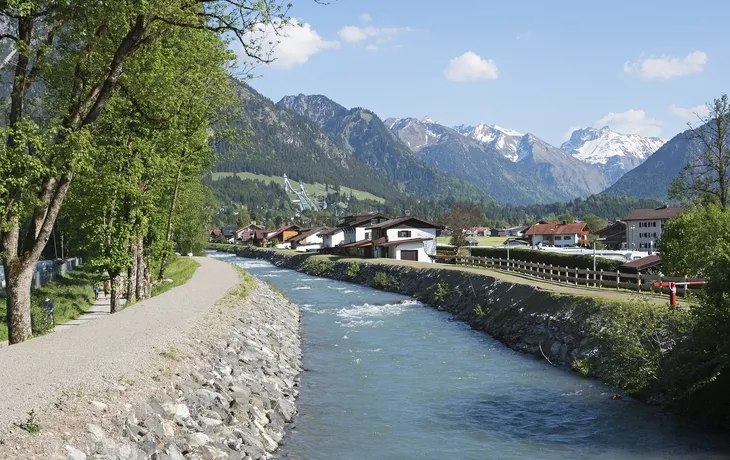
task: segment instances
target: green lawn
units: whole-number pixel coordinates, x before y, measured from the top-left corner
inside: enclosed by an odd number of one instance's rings
[[[493,237],[475,237],[478,242],[480,246],[495,246],[502,245],[507,239],[507,237]],[[450,244],[450,237],[437,237],[437,244]]]
[[[260,180],[266,183],[275,182],[283,187],[283,177],[263,175],[246,172],[240,172],[235,174],[242,179]],[[385,200],[368,192],[349,188],[342,185],[341,192],[349,195],[351,191],[354,197],[359,200],[372,200],[383,203]],[[310,184],[306,183],[302,183],[308,195],[312,196],[316,195],[321,196],[325,194],[325,185],[320,183]],[[212,177],[214,181],[221,178],[230,177],[235,173],[227,172],[214,172]],[[300,183],[290,179],[289,181],[294,189],[298,191],[300,187]]]
[[[81,268],[68,272],[59,280],[45,284],[41,288],[32,290],[31,296],[33,304],[40,305],[45,298],[50,298],[54,305],[54,315],[56,324],[61,324],[76,318],[88,310],[94,300],[92,284],[97,279],[94,274]],[[0,289],[0,341],[7,341],[8,334],[6,322],[6,304],[5,291]]]
[[[165,271],[165,278],[169,278],[173,281],[159,284],[153,287],[152,296],[155,296],[163,293],[173,288],[186,283],[193,275],[196,270],[200,265],[197,261],[190,257],[176,256],[170,261],[166,270]]]

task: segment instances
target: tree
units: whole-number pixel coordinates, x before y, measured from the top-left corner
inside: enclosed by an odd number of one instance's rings
[[[705,278],[710,276],[716,271],[715,264],[721,258],[730,256],[730,210],[723,210],[717,204],[709,204],[691,209],[669,221],[665,227],[658,245],[662,255],[662,268],[665,273],[672,276],[686,276],[694,278]]]
[[[452,232],[451,243],[454,247],[457,253],[460,248],[466,244],[466,231],[471,228],[480,225],[484,220],[481,210],[473,204],[466,205],[454,204],[449,212],[444,215],[441,222]]]
[[[248,209],[246,206],[241,206],[239,210],[239,212],[237,222],[238,227],[245,227],[245,226],[250,224],[252,219],[251,220],[251,215],[249,214]]]
[[[576,219],[573,215],[568,212],[563,212],[563,213],[557,216],[557,219],[560,223],[564,221],[568,223],[573,223]]]
[[[587,224],[591,231],[594,234],[603,229],[607,226],[607,221],[603,218],[596,215],[592,213],[589,213],[583,216],[582,220]]]
[[[8,108],[4,117],[7,123],[0,133],[5,137],[0,149],[0,238],[7,268],[7,279],[9,340],[11,344],[22,342],[31,335],[30,308],[30,287],[35,266],[48,240],[71,184],[92,150],[90,129],[103,113],[125,74],[125,67],[138,51],[179,29],[205,29],[224,36],[235,36],[240,40],[243,53],[253,61],[271,62],[271,37],[253,35],[251,31],[263,26],[279,30],[287,24],[287,3],[216,0],[200,2],[168,0],[98,2],[91,0],[60,2],[48,0],[28,0],[12,2],[0,2],[0,20],[8,27],[0,39],[11,41],[16,51],[13,64],[13,81]],[[41,105],[29,103],[42,92]]]
[[[691,124],[688,137],[698,145],[697,150],[693,155],[678,177],[672,183],[669,193],[670,198],[681,200],[690,200],[701,203],[706,202],[716,203],[723,209],[727,209],[730,204],[730,137],[730,102],[727,95],[725,94],[708,104],[709,114],[705,117],[699,117],[700,125],[693,128]]]

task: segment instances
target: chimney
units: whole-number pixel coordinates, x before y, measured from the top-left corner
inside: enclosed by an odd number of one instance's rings
[[[562,225],[566,225],[567,223],[566,219],[565,221],[564,219],[562,222]]]
[[[409,210],[405,210],[404,215],[405,216],[407,217],[410,216],[410,212]]]

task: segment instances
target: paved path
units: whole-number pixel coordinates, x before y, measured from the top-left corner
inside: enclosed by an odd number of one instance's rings
[[[210,258],[195,258],[201,265],[187,283],[155,297],[140,302],[113,315],[101,315],[89,325],[89,320],[77,326],[70,326],[61,333],[48,334],[20,344],[0,349],[0,438],[13,422],[24,419],[28,411],[52,407],[62,392],[82,386],[86,392],[101,389],[106,381],[118,382],[141,369],[151,368],[171,340],[190,328],[209,311],[221,296],[238,283],[238,274],[230,264]]]
[[[111,296],[104,297],[103,292],[101,292],[97,300],[91,306],[87,312],[75,319],[62,324],[57,325],[53,332],[57,332],[69,330],[81,325],[100,318],[110,315],[110,304]],[[120,306],[126,304],[126,300],[120,298]]]

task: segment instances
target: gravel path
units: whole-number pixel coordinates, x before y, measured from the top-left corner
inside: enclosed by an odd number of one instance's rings
[[[20,344],[0,349],[0,438],[12,424],[25,419],[32,408],[39,413],[52,407],[62,393],[81,388],[89,393],[103,387],[105,382],[121,382],[125,377],[151,365],[172,339],[191,327],[208,312],[223,295],[238,282],[238,274],[230,264],[210,258],[195,258],[201,265],[188,282],[161,295],[144,301],[113,315],[105,315],[94,321],[72,327],[62,333],[49,334]]]

